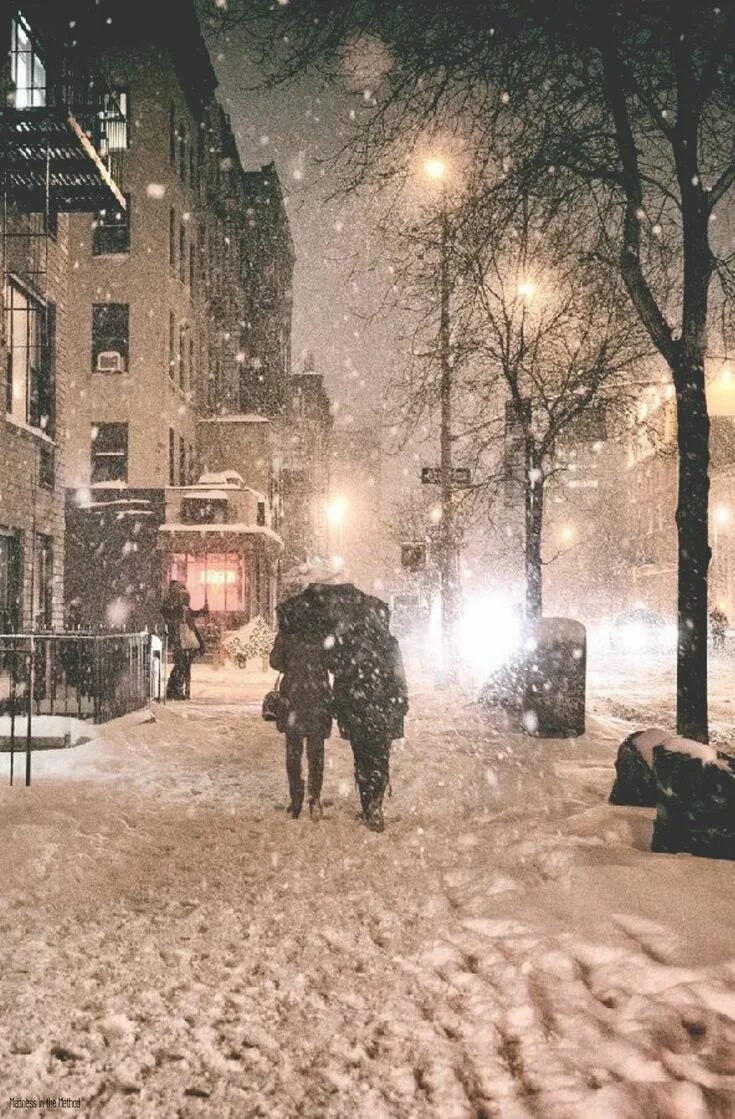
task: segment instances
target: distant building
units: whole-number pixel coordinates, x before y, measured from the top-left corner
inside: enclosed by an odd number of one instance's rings
[[[164,0],[153,6],[135,0],[123,19],[105,22],[110,0],[101,0],[101,18],[85,26],[91,47],[104,58],[129,117],[113,142],[126,150],[126,212],[110,207],[72,222],[74,294],[69,306],[70,328],[76,340],[75,404],[66,425],[69,466],[67,577],[68,595],[85,618],[102,623],[110,600],[126,613],[129,627],[158,625],[164,584],[201,548],[177,552],[171,545],[186,538],[167,527],[183,523],[195,503],[184,500],[203,473],[234,471],[247,485],[260,486],[262,480],[249,477],[245,462],[254,458],[238,439],[228,452],[221,441],[198,438],[221,418],[240,414],[241,377],[245,362],[242,340],[246,295],[243,285],[248,197],[245,177],[228,117],[214,98],[216,81],[191,0]],[[270,536],[254,531],[238,554],[242,569],[238,613],[272,609],[276,568]],[[223,556],[221,535],[204,542],[204,554]],[[231,507],[256,517],[256,509],[229,496]],[[270,502],[272,483],[270,466],[263,490]],[[246,587],[261,587],[255,599]]]
[[[314,369],[313,357],[305,360],[303,371],[291,374],[287,383],[288,394],[280,425],[281,528],[285,547],[283,562],[284,572],[315,557],[326,558],[329,543],[326,518],[326,505],[329,492],[332,419],[329,398],[323,383],[323,376]]]
[[[240,410],[273,417],[281,415],[287,405],[288,385],[291,360],[292,285],[294,262],[294,250],[275,164],[271,163],[258,171],[246,172],[243,177],[245,216],[242,238],[242,289],[244,301],[242,326],[240,336],[242,359],[240,378]]]
[[[81,212],[124,210],[121,173],[124,153],[111,142],[125,126],[125,105],[72,34],[69,20],[77,8],[64,0],[52,4],[21,0],[3,7],[0,21],[2,102],[0,111],[0,236],[2,240],[2,332],[0,336],[0,378],[5,403],[0,428],[0,632],[61,626],[63,618],[64,489],[68,462],[64,430],[76,406],[77,339],[69,319],[69,215]]]

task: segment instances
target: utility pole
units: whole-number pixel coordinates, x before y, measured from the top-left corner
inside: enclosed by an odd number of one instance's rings
[[[441,216],[440,311],[439,346],[440,352],[440,449],[441,520],[440,580],[441,590],[441,629],[444,658],[443,677],[445,683],[454,683],[457,679],[457,663],[456,626],[458,610],[458,580],[452,485],[452,372],[450,326],[450,254],[451,250],[449,220],[446,193],[443,188]]]

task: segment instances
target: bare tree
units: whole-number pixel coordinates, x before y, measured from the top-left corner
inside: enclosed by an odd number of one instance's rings
[[[352,59],[372,60],[353,130],[345,143],[345,175],[350,184],[405,168],[412,151],[429,136],[451,136],[462,143],[473,167],[485,173],[490,189],[511,198],[516,188],[554,194],[570,206],[591,194],[613,207],[617,222],[607,224],[618,267],[635,312],[670,369],[676,392],[679,448],[677,722],[679,733],[707,741],[707,618],[709,422],[705,394],[705,365],[711,324],[712,279],[722,279],[723,299],[732,287],[730,265],[711,236],[711,222],[735,183],[735,0],[721,0],[717,6],[675,0],[497,0],[492,5],[431,0],[406,0],[398,6],[383,0],[306,0],[286,6],[229,1],[233,18],[244,16],[280,79],[314,68],[331,77]],[[661,270],[660,246],[674,245],[676,271]]]

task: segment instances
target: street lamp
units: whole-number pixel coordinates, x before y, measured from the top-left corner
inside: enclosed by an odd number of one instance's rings
[[[332,541],[338,554],[342,553],[343,539],[343,530],[347,506],[347,501],[343,496],[337,495],[327,502],[326,509],[327,520],[331,530]]]
[[[531,300],[536,293],[537,285],[531,280],[522,280],[517,286],[517,295],[524,299]]]
[[[444,656],[443,676],[446,683],[455,682],[457,675],[456,627],[458,617],[458,580],[455,532],[452,497],[452,378],[450,316],[450,257],[451,247],[446,182],[449,170],[448,164],[441,157],[430,157],[424,161],[424,172],[427,178],[440,185],[440,211],[441,233],[439,351],[440,361],[440,450],[441,525],[440,572],[441,596],[441,627]]]

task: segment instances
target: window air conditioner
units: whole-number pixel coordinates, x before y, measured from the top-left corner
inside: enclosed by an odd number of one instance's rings
[[[118,351],[103,351],[98,354],[97,361],[97,371],[101,372],[114,373],[124,372],[125,364],[123,355]]]

